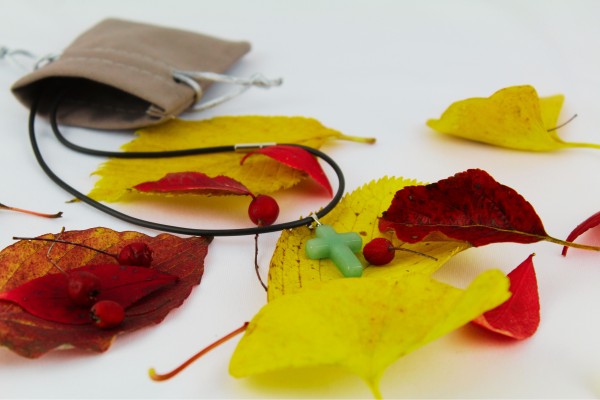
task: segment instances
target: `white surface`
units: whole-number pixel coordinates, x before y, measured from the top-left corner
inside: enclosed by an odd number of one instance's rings
[[[467,97],[486,96],[505,86],[532,83],[541,95],[566,94],[561,121],[579,113],[579,117],[559,132],[568,141],[600,142],[600,1],[254,1],[0,1],[0,44],[41,54],[62,50],[77,35],[105,17],[113,16],[197,31],[225,38],[250,40],[254,49],[231,71],[242,76],[260,71],[270,77],[283,76],[286,84],[270,91],[253,90],[238,99],[202,115],[300,115],[314,117],[326,125],[351,135],[376,136],[379,142],[373,146],[342,142],[324,148],[345,170],[349,191],[384,175],[399,175],[431,182],[472,167],[485,169],[501,182],[515,188],[534,205],[550,234],[562,239],[581,221],[599,210],[600,179],[598,172],[600,154],[597,150],[575,149],[543,154],[503,150],[436,135],[425,126],[426,119],[439,116],[450,102]],[[250,319],[266,300],[253,274],[253,238],[217,238],[210,248],[203,282],[180,309],[175,311],[159,326],[120,337],[109,351],[99,356],[72,351],[51,353],[37,360],[26,360],[0,347],[0,397],[101,398],[268,398],[299,397],[370,398],[370,392],[359,379],[342,372],[331,372],[332,381],[321,382],[314,375],[266,386],[265,379],[236,380],[228,375],[227,364],[237,340],[216,350],[171,381],[156,384],[147,378],[147,368],[166,371],[205,345]],[[599,254],[574,251],[564,260],[557,245],[543,243],[531,245],[494,245],[460,254],[439,273],[440,279],[464,283],[480,270],[495,267],[508,271],[535,251],[542,307],[542,322],[538,333],[529,340],[514,343],[482,338],[469,326],[399,360],[385,374],[380,388],[386,398],[594,398],[600,396]],[[47,220],[6,212],[1,213],[0,246],[12,244],[12,235],[37,235],[61,230],[104,226],[119,230],[137,229],[100,213],[83,204],[64,204],[70,197],[46,178],[33,158],[26,135],[27,112],[11,95],[8,88],[21,74],[11,65],[0,61],[0,202],[25,208],[66,212],[62,220]],[[89,175],[101,160],[72,154],[49,141],[45,152],[65,179],[86,193],[94,183]],[[293,218],[325,203],[323,198],[295,193],[284,200],[287,215]],[[260,265],[267,266],[278,234],[260,236]],[[141,217],[154,218],[152,208],[116,205]],[[92,139],[93,144],[114,146],[126,139],[121,136],[112,143]]]

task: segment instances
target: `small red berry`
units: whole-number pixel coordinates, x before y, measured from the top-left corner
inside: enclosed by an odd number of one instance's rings
[[[363,254],[367,262],[373,265],[378,266],[385,265],[392,261],[395,255],[395,249],[391,241],[385,238],[375,238],[365,245],[363,249]]]
[[[100,280],[98,276],[88,271],[75,271],[68,274],[67,290],[69,298],[76,304],[82,306],[91,306],[95,301],[100,292]]]
[[[153,259],[152,255],[152,251],[148,245],[144,243],[139,242],[135,242],[127,245],[121,250],[117,258],[118,263],[121,265],[129,265],[134,266],[149,267],[151,264]]]
[[[277,218],[279,213],[279,207],[276,201],[272,197],[265,195],[260,195],[253,198],[253,199],[249,206],[248,214],[253,223],[254,223],[258,226],[268,226],[273,224]]]
[[[94,304],[90,311],[90,315],[96,326],[102,329],[109,329],[118,326],[124,319],[125,313],[123,306],[117,302],[110,300],[101,300]]]

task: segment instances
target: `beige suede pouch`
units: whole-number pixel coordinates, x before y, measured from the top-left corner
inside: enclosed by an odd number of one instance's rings
[[[189,70],[221,73],[251,49],[249,43],[227,41],[196,33],[115,19],[106,19],[80,36],[55,60],[25,76],[13,85],[12,90],[16,97],[28,107],[41,95],[40,114],[46,117],[60,92],[64,94],[58,110],[59,121],[65,124],[84,127],[106,129],[132,129],[159,123],[180,114],[196,102],[206,88],[210,85],[209,81],[199,80],[200,91],[172,76],[175,70]]]

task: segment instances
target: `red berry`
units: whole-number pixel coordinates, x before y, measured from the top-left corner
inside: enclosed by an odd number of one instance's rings
[[[69,298],[77,305],[86,306],[91,306],[95,301],[100,292],[100,280],[98,276],[88,271],[77,271],[68,273],[68,278],[67,289]]]
[[[124,320],[125,312],[122,305],[112,300],[101,300],[94,304],[90,311],[90,315],[96,326],[103,329],[109,329],[118,326]]]
[[[279,212],[279,207],[276,201],[272,197],[265,195],[260,195],[253,198],[253,199],[249,206],[248,214],[253,223],[254,223],[258,226],[268,226],[274,223],[278,216]]]
[[[363,249],[363,254],[366,260],[372,265],[379,266],[387,264],[392,261],[395,255],[395,249],[391,241],[385,238],[375,238],[365,245]]]
[[[153,259],[152,255],[152,251],[148,245],[144,243],[139,242],[135,242],[127,245],[122,249],[117,258],[118,263],[121,265],[129,265],[134,266],[149,267],[151,264]]]

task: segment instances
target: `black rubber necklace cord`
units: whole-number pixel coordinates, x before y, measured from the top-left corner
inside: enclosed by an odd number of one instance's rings
[[[314,222],[313,216],[294,221],[266,226],[237,229],[202,229],[188,228],[158,223],[137,218],[111,208],[91,198],[75,189],[55,174],[45,161],[40,150],[36,137],[35,122],[41,97],[40,95],[31,106],[29,118],[29,136],[34,154],[40,166],[47,176],[63,189],[81,201],[105,213],[129,223],[154,230],[193,236],[234,236],[253,235],[263,233],[279,231],[310,225]],[[98,156],[120,158],[158,158],[175,157],[236,151],[236,145],[158,152],[119,152],[103,151],[82,147],[68,141],[61,133],[57,122],[57,112],[62,96],[58,96],[50,112],[50,121],[54,134],[61,143],[71,149],[83,153]],[[314,148],[296,144],[286,144],[302,148],[326,162],[333,170],[337,176],[338,182],[338,189],[331,201],[322,209],[315,213],[316,219],[321,218],[330,212],[338,204],[342,197],[345,189],[345,182],[343,173],[337,163],[326,154]]]

